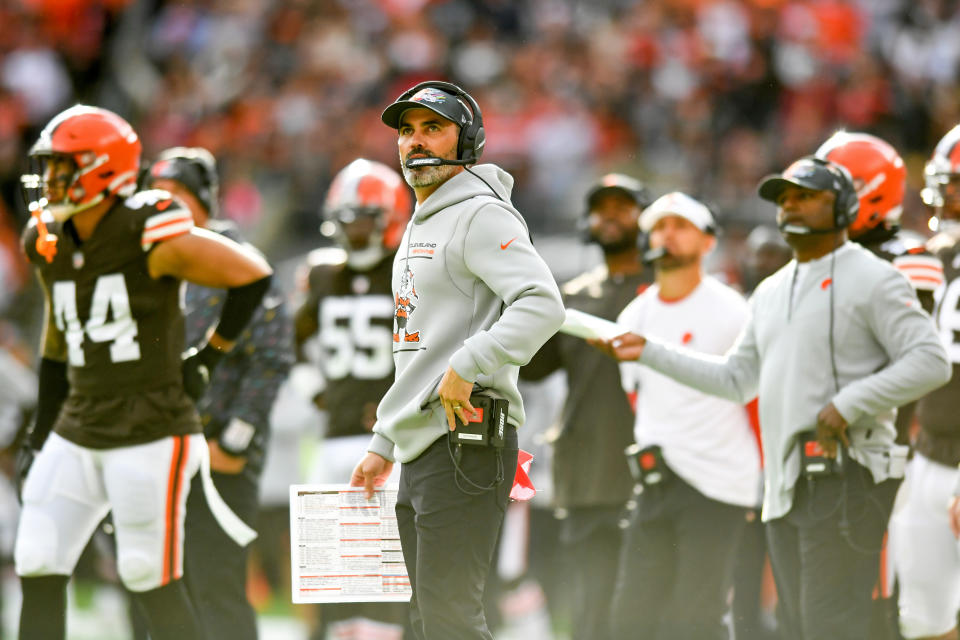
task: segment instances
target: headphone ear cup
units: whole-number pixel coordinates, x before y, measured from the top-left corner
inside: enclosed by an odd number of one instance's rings
[[[835,203],[837,211],[835,211],[836,223],[837,227],[847,228],[855,220],[859,207],[859,198],[848,177],[841,170],[840,173],[843,178],[842,182],[844,186]]]
[[[473,135],[470,142],[471,160],[479,160],[482,153],[485,142],[485,130],[481,123],[479,115],[475,115],[474,125],[471,126],[472,129],[476,125],[476,131]]]
[[[462,128],[458,140],[457,155],[460,160],[476,162],[482,153],[483,148],[485,141],[485,131],[482,124],[482,118],[477,111],[472,122]]]

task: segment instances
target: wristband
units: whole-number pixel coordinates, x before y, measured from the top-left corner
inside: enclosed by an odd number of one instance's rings
[[[237,339],[250,320],[270,286],[272,274],[245,285],[228,289],[216,331],[223,338],[232,342]]]

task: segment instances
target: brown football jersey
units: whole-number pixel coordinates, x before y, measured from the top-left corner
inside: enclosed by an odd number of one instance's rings
[[[311,255],[307,297],[297,314],[297,341],[301,344],[315,334],[319,344],[319,365],[326,382],[324,405],[328,413],[328,437],[335,437],[370,433],[378,403],[394,380],[393,344],[393,321],[396,309],[391,290],[392,254],[387,256],[371,269],[366,271],[355,270],[346,263],[341,251],[326,249]]]
[[[920,400],[918,410],[920,428],[915,445],[917,450],[932,460],[954,467],[960,462],[960,244],[954,234],[942,233],[930,240],[928,247],[942,262],[945,287],[938,293],[934,315],[939,333],[952,363],[953,375],[947,384],[931,392]]]
[[[37,225],[29,225],[22,236],[25,254],[36,268],[50,305],[47,331],[57,334],[65,347],[70,393],[54,428],[57,433],[81,445],[100,448],[147,442],[164,436],[199,432],[199,425],[193,405],[182,389],[181,356],[184,346],[184,324],[180,303],[180,281],[171,277],[150,278],[147,259],[155,244],[189,231],[193,224],[189,213],[162,191],[144,191],[116,204],[101,219],[90,238],[81,243],[70,223],[47,223],[48,230],[57,236],[57,253],[50,263],[36,252]]]

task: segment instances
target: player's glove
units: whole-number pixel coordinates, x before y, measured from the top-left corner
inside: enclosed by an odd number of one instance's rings
[[[205,344],[201,349],[193,348],[188,349],[182,356],[182,370],[184,390],[194,401],[198,401],[204,394],[210,382],[212,372],[225,354],[209,344]]]

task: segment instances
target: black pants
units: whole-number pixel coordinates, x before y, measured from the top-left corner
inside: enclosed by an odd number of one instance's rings
[[[795,489],[793,506],[787,516],[767,523],[768,545],[779,597],[781,632],[785,640],[863,640],[868,637],[872,605],[872,592],[879,575],[879,557],[882,541],[900,480],[892,479],[876,484],[867,469],[847,457],[842,474],[810,481],[800,478]]]
[[[506,446],[502,449],[462,445],[459,466],[472,483],[483,486],[496,482],[498,462],[501,458],[502,481],[490,491],[479,491],[460,476],[458,488],[448,436],[442,436],[418,457],[402,466],[396,513],[403,552],[413,592],[410,604],[411,625],[417,640],[451,640],[492,639],[483,614],[483,592],[516,468],[518,448],[516,429],[506,428]]]
[[[571,601],[572,640],[607,640],[611,639],[610,618],[610,607],[617,576],[624,531],[618,526],[623,508],[605,507],[581,507],[570,509],[566,518],[562,520],[560,537],[562,557],[566,558],[572,587]]]
[[[726,640],[728,633],[722,619],[727,610],[727,598],[731,585],[735,553],[744,524],[746,509],[709,499],[675,475],[662,486],[646,489],[639,498],[630,526],[626,531],[612,610],[613,637],[623,640]]]
[[[760,521],[760,509],[750,509],[741,538],[736,561],[733,580],[734,592],[732,606],[734,637],[738,640],[765,640],[773,637],[773,632],[765,628],[762,619],[761,602],[765,563],[767,557],[766,526]]]
[[[255,640],[257,636],[256,615],[246,596],[248,546],[242,549],[227,535],[216,521],[207,504],[203,491],[200,474],[196,474],[193,480],[188,498],[184,543],[184,579],[198,615],[206,640]],[[245,523],[255,525],[258,503],[258,485],[244,474],[224,474],[212,473],[214,483],[223,499]]]

